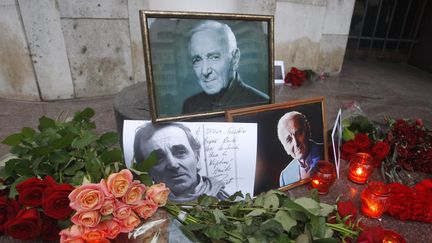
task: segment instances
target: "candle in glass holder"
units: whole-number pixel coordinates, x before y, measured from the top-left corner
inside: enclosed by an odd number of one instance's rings
[[[336,174],[334,165],[330,162],[321,160],[317,164],[316,168],[316,172],[314,174],[311,179],[311,186],[312,188],[316,188],[319,194],[324,195],[328,193],[329,191],[330,186],[335,182],[336,178]]]
[[[361,194],[361,210],[364,215],[374,218],[380,218],[385,211],[386,211],[388,207],[387,200],[390,194],[388,187],[382,182],[375,181],[368,183],[368,185]]]
[[[350,167],[348,176],[350,180],[354,182],[359,184],[363,184],[366,183],[370,175],[372,174],[373,170],[373,159],[371,155],[366,153],[357,153],[353,155],[352,156],[350,160]]]
[[[383,243],[406,243],[405,239],[402,236],[395,232],[391,230],[385,230],[383,234],[384,236],[382,242]]]

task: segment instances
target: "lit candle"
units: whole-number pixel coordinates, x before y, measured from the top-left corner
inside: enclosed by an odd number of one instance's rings
[[[311,188],[313,188],[317,189],[319,194],[323,195],[328,193],[329,191],[330,186],[335,182],[336,176],[335,168],[333,164],[327,161],[319,161],[317,164],[316,168],[316,172],[314,174],[311,179]]]
[[[389,196],[389,191],[387,186],[382,182],[375,181],[369,183],[367,187],[365,188],[361,194],[361,210],[364,215],[374,218],[380,218],[387,209],[388,205],[387,204],[387,199]]]
[[[356,183],[362,184],[366,183],[370,175],[372,174],[373,170],[373,163],[372,165],[373,160],[372,156],[366,153],[356,153],[351,157],[350,162],[350,170],[348,176],[350,180]]]
[[[384,236],[382,242],[385,243],[406,243],[405,239],[402,236],[395,232],[391,230],[385,230],[383,234]]]

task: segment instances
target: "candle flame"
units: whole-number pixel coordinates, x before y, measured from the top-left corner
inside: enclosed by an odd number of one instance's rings
[[[313,184],[317,185],[321,184],[319,180],[317,179],[313,179],[312,182]]]
[[[363,175],[364,174],[364,170],[360,167],[358,167],[355,172],[357,175]]]

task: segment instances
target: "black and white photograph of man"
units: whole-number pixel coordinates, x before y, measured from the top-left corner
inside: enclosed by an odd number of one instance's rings
[[[198,173],[200,169],[199,158],[199,153],[201,145],[193,136],[189,128],[179,123],[165,124],[155,124],[149,123],[138,128],[134,141],[134,148],[135,162],[143,161],[149,156],[151,152],[155,152],[158,159],[158,163],[152,167],[149,173],[153,180],[157,183],[164,182],[171,191],[169,199],[175,202],[184,202],[196,200],[200,195],[205,194],[216,197],[220,199],[225,199],[229,196],[224,190],[224,183],[215,179],[202,176]]]
[[[222,111],[230,109],[271,103],[273,89],[271,51],[269,25],[271,21],[251,19],[208,19],[204,15],[200,18],[158,18],[148,17],[147,21],[151,67],[152,81],[157,117],[184,116]]]

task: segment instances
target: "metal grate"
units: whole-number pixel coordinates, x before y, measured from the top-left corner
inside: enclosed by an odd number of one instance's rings
[[[429,0],[356,0],[347,45],[347,57],[371,57],[391,61],[399,61],[404,62],[408,60],[416,43],[419,29],[426,5]]]

